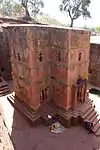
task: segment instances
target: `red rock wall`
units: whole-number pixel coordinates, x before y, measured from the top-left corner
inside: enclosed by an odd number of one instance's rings
[[[6,80],[11,80],[12,78],[11,73],[11,69],[10,56],[10,52],[9,48],[8,39],[6,35],[6,32],[2,29],[4,28],[0,27],[0,72],[2,73],[0,73],[2,77]]]
[[[89,83],[95,86],[100,87],[100,44],[92,43],[91,42],[90,52],[90,56],[89,71]]]

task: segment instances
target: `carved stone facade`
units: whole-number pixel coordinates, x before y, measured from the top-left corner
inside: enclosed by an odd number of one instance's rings
[[[73,107],[78,103],[77,98],[79,92],[81,97],[85,100],[86,86],[86,79],[88,79],[88,68],[89,60],[90,38],[90,34],[88,31],[62,28],[52,27],[45,25],[9,25],[6,30],[9,38],[9,43],[11,54],[11,60],[13,76],[14,86],[14,90],[18,98],[23,101],[32,108],[36,110],[40,108],[40,106],[51,101],[55,103],[58,106],[68,110]],[[76,92],[73,90],[73,86],[78,84],[80,91]],[[77,83],[80,78],[83,84]],[[79,99],[80,102],[83,99]],[[72,97],[76,94],[76,96]]]
[[[12,80],[12,78],[11,71],[12,73],[11,67],[10,56],[10,52],[9,48],[8,39],[6,35],[6,31],[2,28],[8,24],[22,24],[26,23],[24,24],[29,24],[32,22],[28,22],[24,20],[15,19],[11,18],[8,18],[0,17],[0,25],[1,23],[0,28],[0,76],[1,76],[6,80]],[[35,21],[34,21],[34,24],[42,24],[37,22]]]
[[[100,87],[100,44],[92,43],[91,42],[90,52],[90,56],[89,71],[89,83],[94,85],[95,86]]]

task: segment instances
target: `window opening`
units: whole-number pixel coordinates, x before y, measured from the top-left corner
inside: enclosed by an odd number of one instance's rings
[[[20,53],[18,53],[18,60],[21,61]]]
[[[4,72],[4,68],[1,68],[1,72]]]
[[[57,60],[60,61],[61,61],[61,59],[60,52],[58,52],[57,56]]]
[[[60,51],[58,54],[58,60],[60,61],[61,60],[60,55]]]
[[[41,52],[39,55],[39,60],[41,63],[43,59],[42,54]]]
[[[51,79],[55,79],[55,77],[51,76]]]
[[[92,73],[92,69],[89,69],[89,73]]]
[[[81,53],[79,53],[78,61],[79,60],[80,62],[81,58]]]
[[[40,103],[44,103],[45,100],[47,100],[48,94],[48,88],[46,88],[42,90],[40,94]]]

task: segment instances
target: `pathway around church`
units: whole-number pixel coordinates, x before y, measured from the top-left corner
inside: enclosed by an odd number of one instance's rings
[[[59,150],[100,150],[100,139],[93,135],[92,134],[88,135],[87,131],[82,127],[78,126],[79,127],[72,127],[68,129],[60,134],[54,134],[49,131],[48,127],[41,125],[34,127],[31,124],[26,118],[21,115],[18,111],[14,110],[7,100],[6,97],[2,97],[1,99],[0,97],[0,102],[2,106],[6,124],[9,130],[11,135],[11,139],[13,140],[14,146],[14,150],[56,150],[56,149]],[[7,149],[9,150],[13,150],[11,147]],[[1,147],[0,150],[2,150]]]

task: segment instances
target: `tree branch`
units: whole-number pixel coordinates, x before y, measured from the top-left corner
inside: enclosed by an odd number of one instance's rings
[[[31,1],[30,2],[34,7],[35,5],[35,3]]]
[[[28,0],[22,0],[22,6],[25,7],[27,6]]]
[[[72,17],[69,9],[68,8],[68,12],[71,19],[72,19]]]
[[[75,13],[73,17],[74,20],[78,18],[76,17],[75,16],[77,11],[82,3],[82,0],[77,7],[75,11]]]

